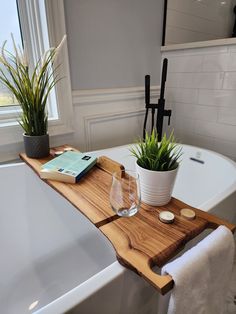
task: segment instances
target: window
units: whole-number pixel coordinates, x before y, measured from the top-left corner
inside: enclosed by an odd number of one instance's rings
[[[16,43],[21,46],[22,42],[22,41],[19,22],[17,6],[16,0],[8,0],[7,2],[3,0],[0,0],[1,9],[0,12],[0,30],[1,28],[0,37],[0,44],[2,44],[6,39],[7,41],[7,50],[10,52],[14,52],[13,48],[10,33],[13,33]],[[1,84],[0,85],[0,106],[3,107],[3,106],[16,105],[16,102],[14,98],[5,87]],[[8,27],[5,26],[8,25]]]
[[[63,0],[10,0],[6,1],[0,0],[1,6],[1,11],[0,20],[4,14],[6,18],[0,24],[1,30],[5,29],[7,31],[1,33],[0,39],[2,43],[6,38],[11,43],[10,34],[12,32],[17,43],[21,45],[21,35],[23,38],[23,42],[27,50],[27,53],[30,59],[36,62],[46,49],[50,47],[58,45],[66,31],[65,30],[64,9]],[[72,107],[70,79],[67,49],[65,44],[59,55],[58,61],[61,65],[60,68],[62,80],[57,85],[54,92],[51,95],[49,103],[49,133],[51,136],[60,134],[71,133],[72,115]],[[3,106],[0,105],[0,146],[5,144],[18,143],[22,141],[22,130],[17,121],[17,117],[19,113],[19,108],[10,94],[0,86],[0,100],[2,95]],[[8,12],[7,18],[7,11],[2,10],[6,5]],[[12,21],[8,24],[8,19]]]

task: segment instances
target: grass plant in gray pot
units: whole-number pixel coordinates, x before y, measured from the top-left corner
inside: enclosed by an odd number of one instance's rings
[[[145,140],[140,139],[136,145],[130,148],[131,154],[137,158],[136,165],[136,169],[140,177],[141,199],[144,203],[154,206],[161,206],[165,205],[170,201],[179,165],[179,159],[181,155],[181,148],[176,145],[173,131],[168,138],[165,133],[162,139],[159,143],[158,140],[158,136],[155,128],[150,135],[146,132]]]
[[[12,38],[14,49],[14,54],[10,52],[5,48],[6,44],[6,40],[3,44],[0,55],[0,81],[15,97],[21,109],[21,113],[18,121],[24,131],[23,137],[26,155],[31,158],[40,158],[47,157],[50,152],[48,129],[48,116],[47,103],[50,92],[58,81],[57,72],[59,67],[54,65],[57,54],[65,39],[64,37],[58,47],[48,49],[33,67],[29,62],[26,52],[16,47],[13,36]]]

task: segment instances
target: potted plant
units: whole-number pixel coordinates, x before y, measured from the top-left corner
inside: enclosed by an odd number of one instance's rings
[[[25,53],[21,49],[16,47],[13,36],[12,38],[14,49],[14,54],[6,50],[6,40],[3,44],[0,55],[0,81],[14,96],[19,104],[21,111],[19,122],[24,131],[23,137],[26,155],[32,158],[42,158],[48,156],[50,151],[49,146],[48,123],[48,119],[47,102],[50,92],[58,81],[57,72],[59,66],[54,66],[55,59],[61,46],[65,39],[64,37],[58,47],[48,49],[38,61],[35,66],[30,65]]]
[[[140,178],[141,196],[142,201],[150,205],[157,206],[161,206],[166,204],[170,201],[173,188],[179,166],[179,158],[181,155],[181,148],[177,147],[173,133],[173,131],[168,138],[165,133],[162,139],[159,143],[158,140],[158,135],[155,128],[150,135],[146,132],[145,140],[140,139],[135,147],[130,148],[131,154],[137,158],[136,164],[136,168]]]

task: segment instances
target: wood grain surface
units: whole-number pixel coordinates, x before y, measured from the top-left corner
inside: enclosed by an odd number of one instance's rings
[[[117,258],[121,264],[131,269],[140,275],[149,282],[163,295],[172,288],[174,283],[172,279],[169,275],[163,276],[159,275],[152,271],[152,267],[156,265],[161,267],[181,250],[187,242],[195,237],[207,228],[215,229],[220,225],[224,225],[234,232],[236,227],[230,223],[208,213],[192,207],[174,198],[165,206],[155,207],[142,203],[139,211],[135,216],[127,218],[117,216],[111,209],[109,201],[109,192],[111,184],[111,174],[113,171],[123,171],[123,166],[116,162],[103,157],[98,165],[92,169],[76,184],[71,184],[59,182],[51,180],[44,181],[51,186],[64,197],[88,218],[109,240],[116,251]],[[19,155],[38,175],[42,164],[53,158],[54,152],[58,150],[63,150],[68,145],[64,145],[51,150],[51,156],[45,159],[34,159],[28,158],[24,153]],[[175,214],[175,221],[171,224],[165,224],[158,219],[158,214],[164,210],[168,210]],[[194,210],[196,214],[196,218],[192,220],[188,220],[180,215],[180,210],[184,208],[189,208]]]
[[[94,225],[98,227],[117,218],[117,216],[111,209],[109,201],[109,193],[112,177],[111,178],[110,168],[105,171],[102,170],[98,167],[94,167],[76,184],[72,184],[60,182],[52,180],[43,180],[64,197],[87,217]],[[41,159],[35,159],[29,158],[23,153],[20,154],[20,158],[26,162],[36,173],[38,176],[42,165],[53,158],[55,151],[60,151],[69,146],[68,145],[64,145],[51,149],[49,157]],[[113,165],[116,171],[122,170],[121,165],[114,161]],[[100,163],[103,168],[105,167],[104,162],[106,165],[106,159],[104,156],[103,159]],[[77,152],[79,150],[73,149]]]

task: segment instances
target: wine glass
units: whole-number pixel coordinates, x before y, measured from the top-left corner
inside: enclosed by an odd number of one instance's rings
[[[137,172],[128,170],[125,170],[120,173],[113,173],[112,179],[112,183],[110,191],[110,203],[113,210],[117,215],[125,217],[130,217],[134,215],[138,212],[140,205],[141,200],[140,189],[139,176]]]

